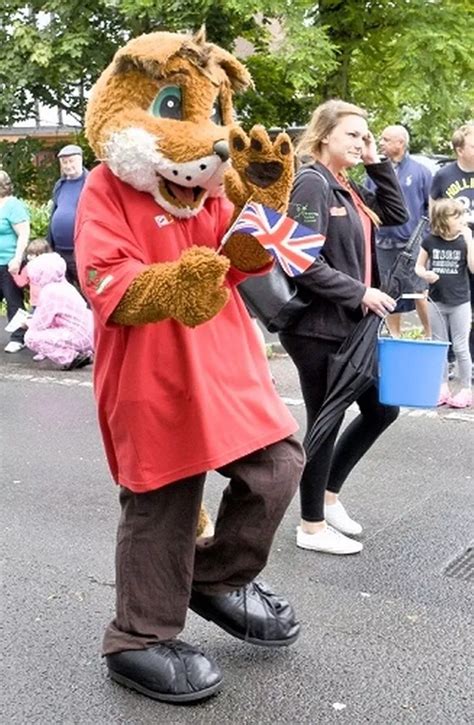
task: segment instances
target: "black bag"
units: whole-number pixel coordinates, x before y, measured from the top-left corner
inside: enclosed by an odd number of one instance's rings
[[[287,276],[280,265],[276,261],[271,271],[267,275],[251,277],[238,285],[238,289],[249,312],[259,319],[269,332],[283,332],[295,324],[301,317],[311,303],[311,298],[305,298],[293,280]],[[329,186],[327,181],[319,171],[308,166],[301,168],[299,174],[306,173],[317,175],[322,181],[328,195]]]
[[[250,277],[238,285],[239,292],[249,312],[259,319],[269,332],[282,332],[296,323],[310,304],[310,300],[302,297],[296,285],[285,273],[280,265],[276,262],[270,272],[261,276]]]

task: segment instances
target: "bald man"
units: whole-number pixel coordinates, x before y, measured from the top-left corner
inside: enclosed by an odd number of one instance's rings
[[[402,225],[379,227],[376,239],[377,258],[381,279],[385,279],[393,266],[399,253],[406,245],[421,216],[428,215],[429,197],[432,178],[431,172],[424,166],[413,159],[409,154],[409,133],[402,125],[392,125],[384,128],[379,142],[381,153],[391,161],[398,178],[409,214],[409,221]],[[415,305],[426,337],[430,337],[431,333],[428,316],[428,304],[426,299],[418,299]],[[413,249],[413,274],[405,292],[425,292],[427,284],[415,275],[414,266],[419,249]],[[400,336],[401,312],[394,312],[387,320],[390,331],[395,336]],[[369,180],[365,185],[372,190],[376,189],[374,183]]]

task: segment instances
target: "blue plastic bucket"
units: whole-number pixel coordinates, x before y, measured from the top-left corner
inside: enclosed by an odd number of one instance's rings
[[[437,405],[445,367],[449,342],[422,340],[414,340],[379,337],[378,342],[379,390],[379,399],[382,404],[411,407],[432,407]]]

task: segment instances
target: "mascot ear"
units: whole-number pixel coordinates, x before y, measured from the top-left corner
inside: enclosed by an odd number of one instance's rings
[[[163,68],[166,58],[162,61],[148,57],[141,57],[131,52],[123,51],[118,51],[114,59],[112,71],[113,75],[118,75],[125,74],[131,71],[137,71],[141,73],[146,73],[148,76],[157,80],[161,80],[164,77]]]
[[[193,41],[197,46],[212,48],[212,54],[216,63],[221,67],[228,77],[232,90],[236,92],[245,90],[254,87],[250,74],[247,70],[233,55],[216,45],[207,43],[206,38],[206,29],[204,23],[199,30],[193,36]]]
[[[200,28],[197,32],[194,33],[193,38],[192,38],[194,43],[204,46],[206,43],[206,29],[205,24],[202,24]]]
[[[244,66],[233,56],[229,53],[215,46],[217,53],[216,61],[222,68],[228,77],[232,90],[236,92],[245,90],[249,88],[255,88],[250,74]]]

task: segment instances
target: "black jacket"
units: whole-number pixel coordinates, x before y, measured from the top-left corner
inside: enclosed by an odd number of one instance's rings
[[[363,282],[365,246],[361,221],[348,190],[341,186],[325,166],[317,162],[301,168],[296,176],[290,200],[288,215],[302,224],[324,235],[326,239],[322,253],[308,270],[294,279],[302,295],[311,298],[311,304],[296,324],[284,333],[318,337],[331,340],[343,340],[363,315],[361,304],[366,288]],[[389,160],[366,166],[367,175],[377,184],[374,193],[356,184],[352,184],[366,205],[376,212],[383,225],[397,225],[408,221],[408,216],[396,175]],[[372,286],[378,286],[379,282],[375,250],[375,233],[372,229]]]

